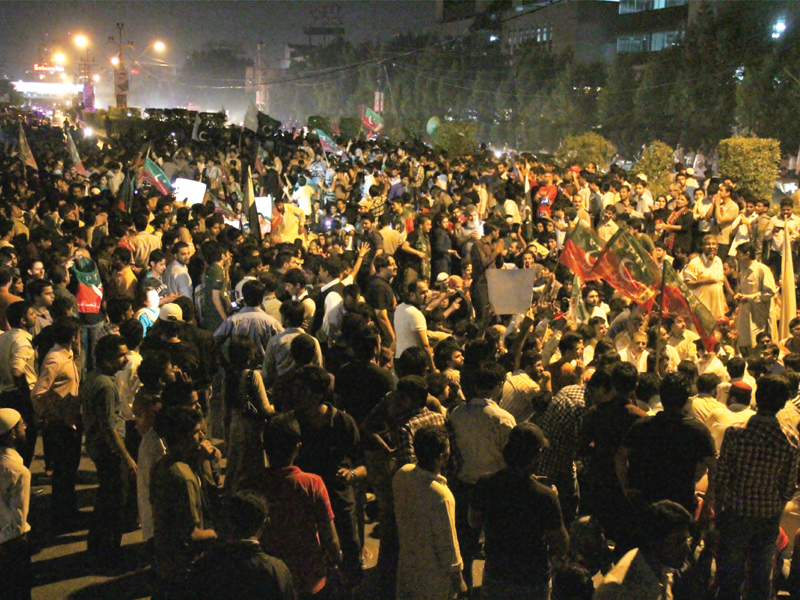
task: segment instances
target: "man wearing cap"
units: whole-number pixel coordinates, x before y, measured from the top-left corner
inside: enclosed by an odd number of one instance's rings
[[[31,553],[28,545],[27,534],[31,528],[27,521],[30,498],[31,472],[24,466],[22,458],[17,451],[25,442],[26,424],[18,411],[4,407],[0,412],[0,565],[2,596],[9,600],[30,600],[33,580],[31,570]]]
[[[480,597],[490,600],[513,597],[540,599],[549,597],[549,557],[566,554],[569,538],[562,519],[558,496],[555,489],[540,482],[534,473],[541,449],[550,446],[543,433],[535,424],[526,422],[515,426],[510,432],[502,453],[507,467],[498,472],[478,479],[469,507],[469,522],[472,527],[484,529],[486,562]]]

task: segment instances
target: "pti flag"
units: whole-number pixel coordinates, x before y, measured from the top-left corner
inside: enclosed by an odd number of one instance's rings
[[[384,125],[384,120],[382,116],[368,107],[365,107],[362,117],[362,125],[373,133],[379,133],[382,129]]]
[[[28,166],[38,171],[38,167],[28,144],[21,122],[19,124],[19,136],[20,158],[25,166]]]
[[[261,233],[257,210],[255,204],[255,197],[251,167],[248,165],[247,181],[244,190],[242,206],[243,213],[247,218],[251,233],[260,239]]]
[[[586,280],[603,248],[603,243],[592,230],[578,223],[566,237],[560,257],[559,262],[565,266],[582,280]]]
[[[713,333],[715,326],[715,319],[709,311],[688,288],[669,262],[664,260],[664,276],[662,307],[662,314],[673,316],[682,316],[688,322],[694,323],[694,327],[708,351],[713,351],[715,343]]]
[[[155,187],[163,195],[169,194],[171,190],[170,180],[161,168],[152,160],[147,156],[140,175],[140,181],[145,181]]]
[[[588,276],[588,280],[600,279],[606,282],[628,299],[650,310],[656,299],[656,291],[660,282],[659,267],[651,256],[631,233],[625,229],[620,229],[607,243]]]
[[[71,134],[67,129],[66,136],[66,140],[67,150],[70,155],[72,162],[77,174],[88,178],[88,173],[85,169],[80,158],[77,148],[72,138]]]
[[[790,241],[786,241],[783,248],[782,263],[781,288],[781,313],[780,340],[793,336],[788,324],[796,317],[796,296],[795,277],[793,267],[793,260]]]
[[[319,139],[321,145],[324,152],[330,153],[334,153],[338,151],[338,147],[332,138],[320,129],[316,129],[315,132]]]

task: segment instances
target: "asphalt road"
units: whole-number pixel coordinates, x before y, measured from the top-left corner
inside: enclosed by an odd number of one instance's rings
[[[32,466],[32,487],[35,493],[32,497],[29,521],[32,527],[31,539],[38,551],[33,558],[34,585],[33,600],[130,600],[149,599],[152,592],[153,572],[148,563],[146,549],[139,529],[123,536],[123,567],[115,571],[106,571],[94,562],[86,550],[87,529],[97,486],[96,474],[93,463],[84,453],[81,461],[77,488],[78,502],[84,517],[83,523],[76,526],[74,531],[55,532],[49,523],[50,479],[45,475],[40,438],[38,443],[36,456]],[[365,581],[357,591],[356,598],[375,600],[375,566],[379,545],[378,541],[367,535]],[[482,562],[476,562],[475,579],[478,584],[482,574]],[[367,532],[372,531],[372,524],[367,524]]]

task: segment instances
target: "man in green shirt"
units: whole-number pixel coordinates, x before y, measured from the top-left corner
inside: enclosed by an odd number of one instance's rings
[[[214,332],[227,317],[230,307],[228,292],[229,288],[229,279],[228,272],[231,262],[231,252],[227,247],[214,243],[207,246],[204,250],[208,264],[204,279],[203,310],[203,324],[205,328]]]

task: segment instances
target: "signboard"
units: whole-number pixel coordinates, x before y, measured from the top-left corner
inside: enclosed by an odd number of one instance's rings
[[[127,108],[127,98],[129,91],[128,71],[124,69],[115,69],[114,76],[114,91],[118,108]]]
[[[177,178],[172,185],[175,197],[178,202],[184,202],[189,206],[196,204],[202,203],[204,198],[207,184],[189,179]]]
[[[489,299],[496,315],[524,314],[530,307],[534,283],[537,271],[533,269],[487,269],[486,274],[488,282]]]
[[[91,112],[95,112],[95,89],[93,84],[85,84],[83,88],[83,100],[84,110]]]

